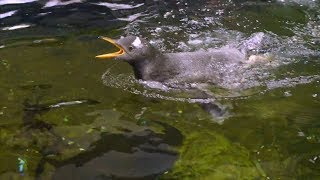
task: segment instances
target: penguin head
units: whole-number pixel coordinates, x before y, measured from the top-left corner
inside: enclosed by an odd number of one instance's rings
[[[108,59],[112,58],[125,61],[131,64],[133,64],[139,61],[146,59],[151,56],[155,55],[155,50],[150,43],[146,40],[140,37],[136,36],[126,36],[128,37],[123,37],[117,40],[113,40],[113,39],[105,37],[100,37],[104,40],[111,43],[119,49],[117,52],[109,53],[96,56],[96,58],[104,59]]]

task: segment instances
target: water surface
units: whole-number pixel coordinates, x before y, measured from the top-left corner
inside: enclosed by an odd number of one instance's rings
[[[279,1],[247,1],[243,0],[221,1],[155,1],[149,0],[109,2],[72,0],[68,1],[0,0],[0,143],[0,179],[150,179],[317,179],[320,175],[319,166],[320,142],[319,125],[320,112],[319,89],[320,63],[319,59],[320,39],[320,5],[318,1],[289,0]],[[97,38],[101,35],[116,38],[128,35],[138,35],[146,38],[163,52],[181,52],[220,47],[229,44],[239,44],[256,32],[264,32],[267,38],[258,53],[271,53],[274,57],[269,66],[258,66],[244,74],[244,80],[240,89],[212,89],[221,104],[228,108],[228,116],[220,124],[192,100],[193,94],[182,92],[166,92],[146,87],[134,79],[131,67],[123,62],[97,60],[93,56],[115,49]],[[233,80],[229,79],[224,86],[229,88]]]

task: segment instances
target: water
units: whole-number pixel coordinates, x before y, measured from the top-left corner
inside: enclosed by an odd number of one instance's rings
[[[320,23],[319,2],[298,0],[270,1],[160,1],[149,0],[109,2],[91,1],[26,1],[0,0],[0,143],[0,179],[167,179],[262,179],[316,179],[320,177],[319,166],[319,97],[320,65],[319,61]],[[193,91],[166,88],[156,83],[142,82],[135,79],[131,68],[127,63],[110,60],[98,60],[94,58],[97,54],[112,51],[114,47],[98,39],[101,35],[116,38],[128,35],[138,35],[146,38],[155,46],[165,52],[181,52],[220,47],[230,44],[239,45],[256,32],[264,32],[266,36],[258,52],[272,54],[271,62],[250,68],[243,74],[241,86],[234,88],[235,77],[227,77],[222,87],[211,87],[210,91],[214,93],[214,99],[203,98]],[[217,102],[227,109],[228,114],[220,124],[197,104],[204,101]]]

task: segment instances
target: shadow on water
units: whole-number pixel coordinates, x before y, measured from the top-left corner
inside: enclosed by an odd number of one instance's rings
[[[164,127],[164,132],[160,134],[154,132],[150,130],[146,130],[134,133],[128,132],[120,134],[116,134],[102,133],[99,140],[91,144],[89,150],[69,159],[62,161],[48,160],[48,162],[54,165],[57,169],[52,179],[70,178],[71,179],[94,179],[98,178],[107,179],[153,179],[170,169],[177,158],[177,152],[169,147],[181,145],[183,139],[181,133],[175,128],[159,121],[152,121]]]

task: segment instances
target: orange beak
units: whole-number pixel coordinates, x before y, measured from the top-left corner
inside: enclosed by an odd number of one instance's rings
[[[125,50],[124,49],[120,44],[116,43],[113,39],[106,37],[100,37],[104,40],[112,44],[118,48],[119,48],[119,51],[111,53],[104,54],[100,55],[97,55],[96,58],[105,59],[107,59],[117,57],[121,55],[125,54]]]

